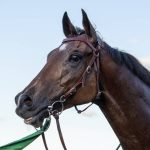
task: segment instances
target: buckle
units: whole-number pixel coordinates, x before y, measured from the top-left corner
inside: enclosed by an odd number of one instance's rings
[[[88,74],[91,72],[91,66],[87,66],[86,71]]]

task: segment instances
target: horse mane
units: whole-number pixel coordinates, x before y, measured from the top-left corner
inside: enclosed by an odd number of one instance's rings
[[[110,55],[116,63],[120,65],[124,65],[135,75],[146,84],[149,86],[150,86],[150,74],[149,70],[144,67],[135,57],[127,53],[111,47],[107,44],[104,41],[104,46]]]
[[[113,48],[103,41],[101,37],[97,34],[97,37],[98,43],[103,44],[103,45],[106,49],[107,51],[115,62],[120,65],[124,65],[136,76],[147,85],[150,86],[150,74],[149,70],[144,67],[135,57],[125,52],[119,50],[115,48]],[[81,35],[81,34],[85,34],[85,31],[77,27],[76,29],[78,34]]]

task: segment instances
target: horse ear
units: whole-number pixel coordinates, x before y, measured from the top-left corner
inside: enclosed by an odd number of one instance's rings
[[[90,21],[87,16],[86,12],[82,9],[81,8],[83,18],[82,22],[85,32],[88,36],[90,38],[91,42],[96,42],[97,39],[96,32]]]
[[[63,16],[62,22],[63,28],[64,33],[66,37],[69,37],[71,35],[77,35],[76,29],[75,28],[71,22],[68,16],[67,12],[65,12]]]

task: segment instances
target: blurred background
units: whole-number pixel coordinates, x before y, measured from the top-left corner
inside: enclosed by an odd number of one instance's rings
[[[72,22],[77,26],[82,27],[81,7],[85,10],[96,29],[107,43],[113,47],[118,48],[131,54],[138,58],[142,62],[145,67],[150,68],[150,0],[144,0],[140,1],[134,0],[130,1],[130,0],[123,1],[117,0],[104,0],[106,1],[98,0],[92,1],[78,0],[74,1],[64,0],[60,1],[40,0],[0,0],[0,145],[5,144],[29,134],[36,130],[32,127],[24,124],[23,120],[15,114],[15,107],[14,99],[15,95],[25,87],[35,76],[38,73],[45,63],[47,54],[61,43],[64,38],[62,30],[62,17],[64,12],[67,11]],[[119,142],[110,126],[98,107],[92,106],[84,113],[79,116],[73,108],[66,111],[61,115],[60,120],[66,144],[69,150],[115,150]],[[52,119],[52,123],[50,128],[46,133],[46,138],[48,143],[49,149],[58,150],[62,150],[62,147],[60,143],[54,119]],[[32,144],[25,149],[27,150],[45,150],[41,139],[41,137]]]

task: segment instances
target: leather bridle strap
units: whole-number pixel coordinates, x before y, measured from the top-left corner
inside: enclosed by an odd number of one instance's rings
[[[57,113],[53,114],[54,117],[55,118],[58,132],[61,143],[64,149],[65,150],[67,150],[64,140],[61,129],[59,121],[59,115],[60,114]]]
[[[84,43],[89,46],[92,50],[96,52],[97,50],[88,40],[88,38],[85,40],[80,37],[69,37],[71,38],[64,39],[62,43],[64,43],[74,41],[79,41]],[[98,49],[98,51],[99,51],[99,50]]]
[[[82,85],[83,88],[85,84],[86,75],[90,73],[92,70],[92,65],[94,68],[94,70],[96,74],[97,90],[97,94],[95,98],[98,98],[100,95],[101,94],[99,85],[100,69],[100,64],[99,66],[100,60],[100,52],[99,48],[95,48],[88,40],[89,39],[85,40],[79,37],[71,37],[73,38],[68,38],[64,40],[63,40],[62,44],[73,41],[79,41],[84,43],[90,47],[90,49],[92,49],[93,56],[92,57],[87,67],[83,73],[81,77],[76,84],[63,95],[61,96],[65,99],[69,98],[71,96],[76,93],[78,87],[80,87]]]
[[[42,137],[43,143],[45,147],[46,150],[48,150],[48,147],[46,141],[45,135],[46,134],[42,133]]]

